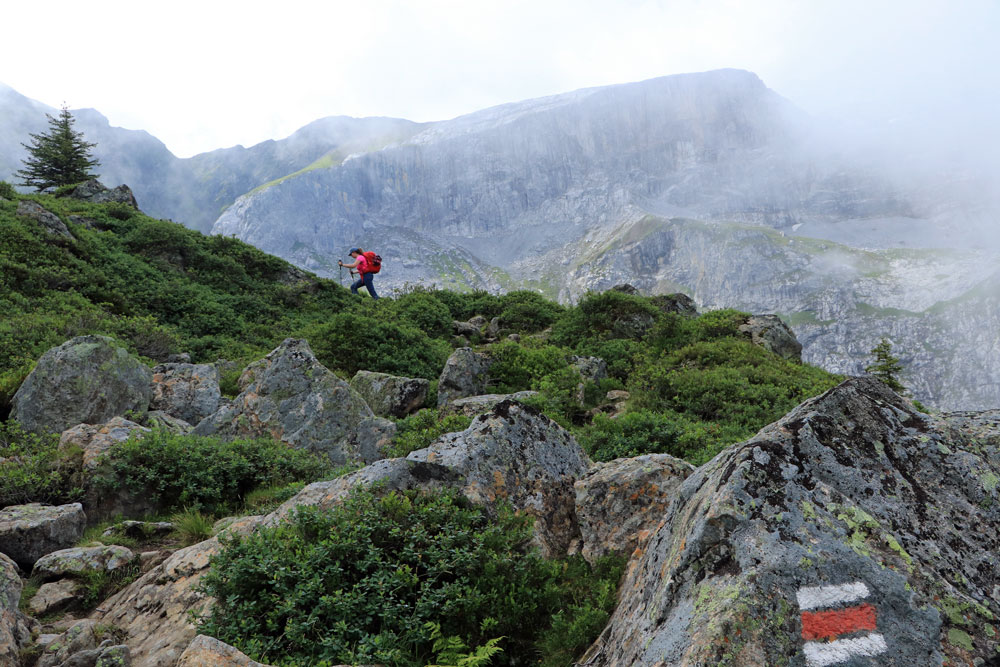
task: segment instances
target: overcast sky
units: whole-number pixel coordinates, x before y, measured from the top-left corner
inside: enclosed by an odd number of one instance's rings
[[[835,118],[921,114],[936,116],[946,126],[998,120],[1000,81],[1000,0],[619,0],[612,2],[580,0],[436,0],[266,1],[176,0],[164,2],[50,0],[4,4],[4,34],[0,44],[0,81],[29,97],[55,107],[94,107],[118,126],[149,131],[181,158],[212,149],[284,137],[311,121],[333,115],[401,117],[417,121],[443,120],[493,105],[594,86],[642,80],[669,74],[732,67],[755,71],[767,85],[811,113]]]

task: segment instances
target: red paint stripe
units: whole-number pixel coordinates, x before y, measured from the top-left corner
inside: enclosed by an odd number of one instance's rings
[[[864,630],[868,631],[876,629],[876,615],[874,607],[868,603],[858,606],[835,610],[816,612],[802,612],[801,616],[802,624],[802,635],[804,639],[811,640],[827,638],[834,639],[840,635]]]

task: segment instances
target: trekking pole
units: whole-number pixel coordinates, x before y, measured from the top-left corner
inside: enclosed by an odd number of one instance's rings
[[[342,270],[343,268],[342,263],[339,268],[339,282],[341,287],[343,287]]]

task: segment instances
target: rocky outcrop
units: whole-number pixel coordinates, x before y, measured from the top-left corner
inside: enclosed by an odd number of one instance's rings
[[[19,611],[19,602],[23,586],[16,563],[0,552],[0,667],[15,667],[20,664],[21,650],[30,642],[32,626],[30,620]]]
[[[100,424],[131,411],[141,414],[147,410],[150,398],[151,373],[148,369],[110,338],[103,336],[79,336],[45,352],[13,397],[11,416],[29,430],[59,433],[80,423]]]
[[[682,293],[672,293],[674,294],[656,295],[650,297],[650,301],[662,312],[666,314],[675,314],[687,317],[696,317],[698,313],[696,304],[690,296]]]
[[[739,331],[749,336],[752,342],[783,358],[797,362],[801,362],[802,347],[792,331],[776,314],[751,315],[744,324],[739,327]]]
[[[462,492],[474,502],[490,506],[500,501],[508,502],[514,509],[535,517],[535,541],[543,554],[550,557],[562,555],[579,546],[579,529],[576,519],[573,483],[586,472],[589,462],[586,455],[570,434],[536,410],[509,400],[496,405],[490,413],[481,415],[463,432],[445,434],[427,448],[408,454],[407,460],[437,464],[458,473],[463,479]]]
[[[84,619],[74,624],[61,635],[47,643],[42,654],[37,663],[37,667],[130,667],[132,663],[132,656],[128,646],[114,643],[112,639],[101,639],[104,628],[91,619]]]
[[[52,234],[70,239],[74,238],[64,222],[56,215],[46,209],[37,202],[30,200],[19,200],[16,215],[32,219],[40,225],[47,233]]]
[[[439,378],[438,391],[438,407],[442,406],[454,400],[471,396],[481,395],[485,393],[491,361],[488,355],[476,352],[472,348],[464,347],[454,351],[447,360]]]
[[[34,503],[25,505],[9,506],[0,511],[0,553],[7,555],[26,571],[30,571],[35,561],[47,554],[71,546],[79,540],[83,533],[86,523],[86,517],[80,502],[59,506],[51,506]]]
[[[241,392],[233,401],[199,423],[192,433],[199,435],[214,435],[229,439],[263,437],[273,437],[295,447],[325,454],[335,463],[368,462],[384,458],[383,449],[388,446],[395,431],[393,423],[376,417],[360,395],[318,361],[305,340],[287,339],[262,360],[247,367],[240,379]]]
[[[219,384],[219,372],[216,366],[208,364],[168,363],[156,366],[153,370],[151,399],[149,409],[153,411],[161,411],[190,424],[197,424],[204,418],[216,412],[219,407],[221,396]]]
[[[619,459],[605,463],[596,463],[574,484],[576,510],[582,536],[581,554],[590,562],[609,554],[630,555],[637,549],[641,549],[651,534],[659,528],[667,509],[675,499],[680,485],[695,469],[689,464],[666,454],[651,454],[632,458]]]
[[[429,381],[422,378],[408,378],[361,370],[350,380],[350,386],[357,391],[376,415],[383,417],[391,417],[402,418],[424,406],[429,388]]]
[[[96,179],[91,179],[78,185],[65,196],[93,203],[107,203],[111,202],[122,203],[138,210],[138,204],[132,191],[128,186],[123,184],[111,189],[105,186]]]
[[[580,661],[592,665],[660,665],[867,664],[894,665],[989,664],[1000,646],[992,625],[1000,611],[1000,563],[992,556],[1000,546],[998,422],[974,416],[930,418],[873,379],[852,379],[802,405],[749,440],[726,450],[687,478],[662,516],[663,524],[630,567],[620,592],[620,603],[600,639]]]

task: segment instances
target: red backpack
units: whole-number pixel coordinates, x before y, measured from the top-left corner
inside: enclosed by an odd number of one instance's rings
[[[381,256],[372,251],[366,251],[361,254],[366,258],[368,265],[368,273],[376,273],[380,272],[382,259]]]

